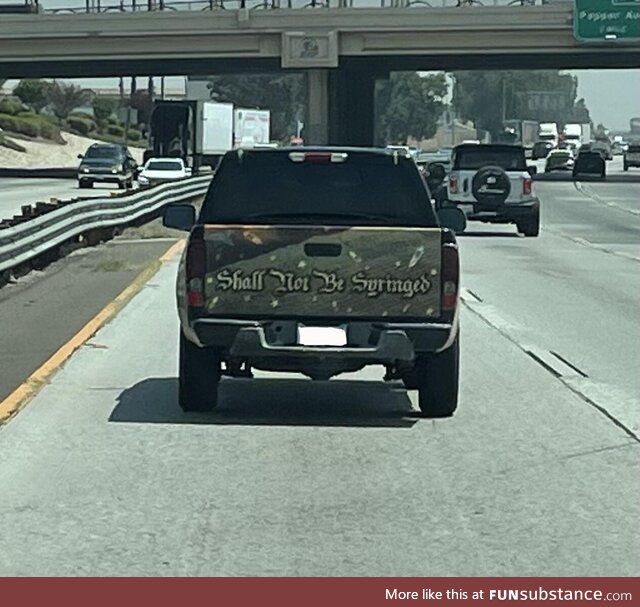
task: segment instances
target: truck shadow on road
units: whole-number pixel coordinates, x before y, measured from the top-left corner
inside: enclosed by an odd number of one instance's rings
[[[420,414],[413,409],[407,392],[397,384],[385,384],[381,382],[338,380],[327,382],[313,382],[303,379],[225,379],[221,382],[218,407],[211,413],[184,413],[178,406],[178,379],[171,377],[145,379],[120,393],[117,405],[109,417],[109,422],[181,424],[231,425],[366,427],[411,428],[420,419]]]
[[[495,231],[480,231],[466,230],[462,233],[456,234],[456,238],[468,238],[484,237],[517,238],[522,238],[517,232]]]

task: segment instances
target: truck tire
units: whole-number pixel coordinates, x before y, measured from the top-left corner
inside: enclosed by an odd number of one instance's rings
[[[179,406],[186,412],[204,412],[213,410],[217,406],[218,398],[218,386],[221,374],[220,359],[216,352],[208,348],[201,348],[188,341],[181,330],[180,335],[179,362]]]
[[[444,351],[434,354],[422,354],[417,356],[413,368],[402,380],[407,389],[418,389],[419,406],[425,417],[440,418],[451,417],[457,408],[459,379],[459,334],[451,346]]]
[[[526,237],[536,237],[539,235],[540,221],[539,211],[536,211],[532,213],[530,217],[518,221],[516,225],[518,232],[522,234]]]
[[[629,164],[624,163],[623,168],[624,171],[628,171],[629,166],[627,165]]]

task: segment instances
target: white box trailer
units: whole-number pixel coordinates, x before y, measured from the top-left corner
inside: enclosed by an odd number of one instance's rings
[[[197,127],[196,140],[196,153],[206,156],[222,155],[233,148],[233,105],[229,103],[224,103],[197,101],[196,118]]]
[[[235,146],[261,144],[268,144],[270,140],[270,110],[261,110],[240,108],[236,108],[234,112],[234,137],[233,141]]]

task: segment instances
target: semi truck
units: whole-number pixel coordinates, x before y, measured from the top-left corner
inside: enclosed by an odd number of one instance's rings
[[[505,129],[502,135],[496,143],[501,143],[517,145],[521,146],[530,151],[537,139],[539,125],[537,121],[527,120],[509,120],[502,123]]]
[[[205,165],[215,166],[222,155],[233,148],[233,105],[229,103],[221,103],[198,100],[157,100],[154,105],[150,121],[149,147],[144,154],[144,161],[152,157],[178,157],[183,159],[186,164],[196,170]]]
[[[582,124],[578,123],[569,123],[564,126],[562,134],[563,141],[573,142],[579,147],[583,144],[591,142],[591,125],[587,123]]]
[[[538,131],[538,140],[543,141],[547,141],[551,143],[554,148],[558,146],[559,140],[559,133],[557,123],[553,122],[554,123],[540,123]]]
[[[253,109],[237,108],[234,111],[234,146],[242,146],[260,144],[268,144],[270,140],[270,111]]]

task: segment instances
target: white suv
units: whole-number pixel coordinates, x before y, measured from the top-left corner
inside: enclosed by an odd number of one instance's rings
[[[532,175],[536,170],[532,167],[527,168],[524,148],[520,146],[486,144],[463,144],[456,147],[453,153],[452,166],[447,185],[447,200],[445,204],[458,206],[464,211],[467,219],[491,223],[515,223],[519,232],[525,236],[534,237],[539,235],[539,201],[533,192]]]

